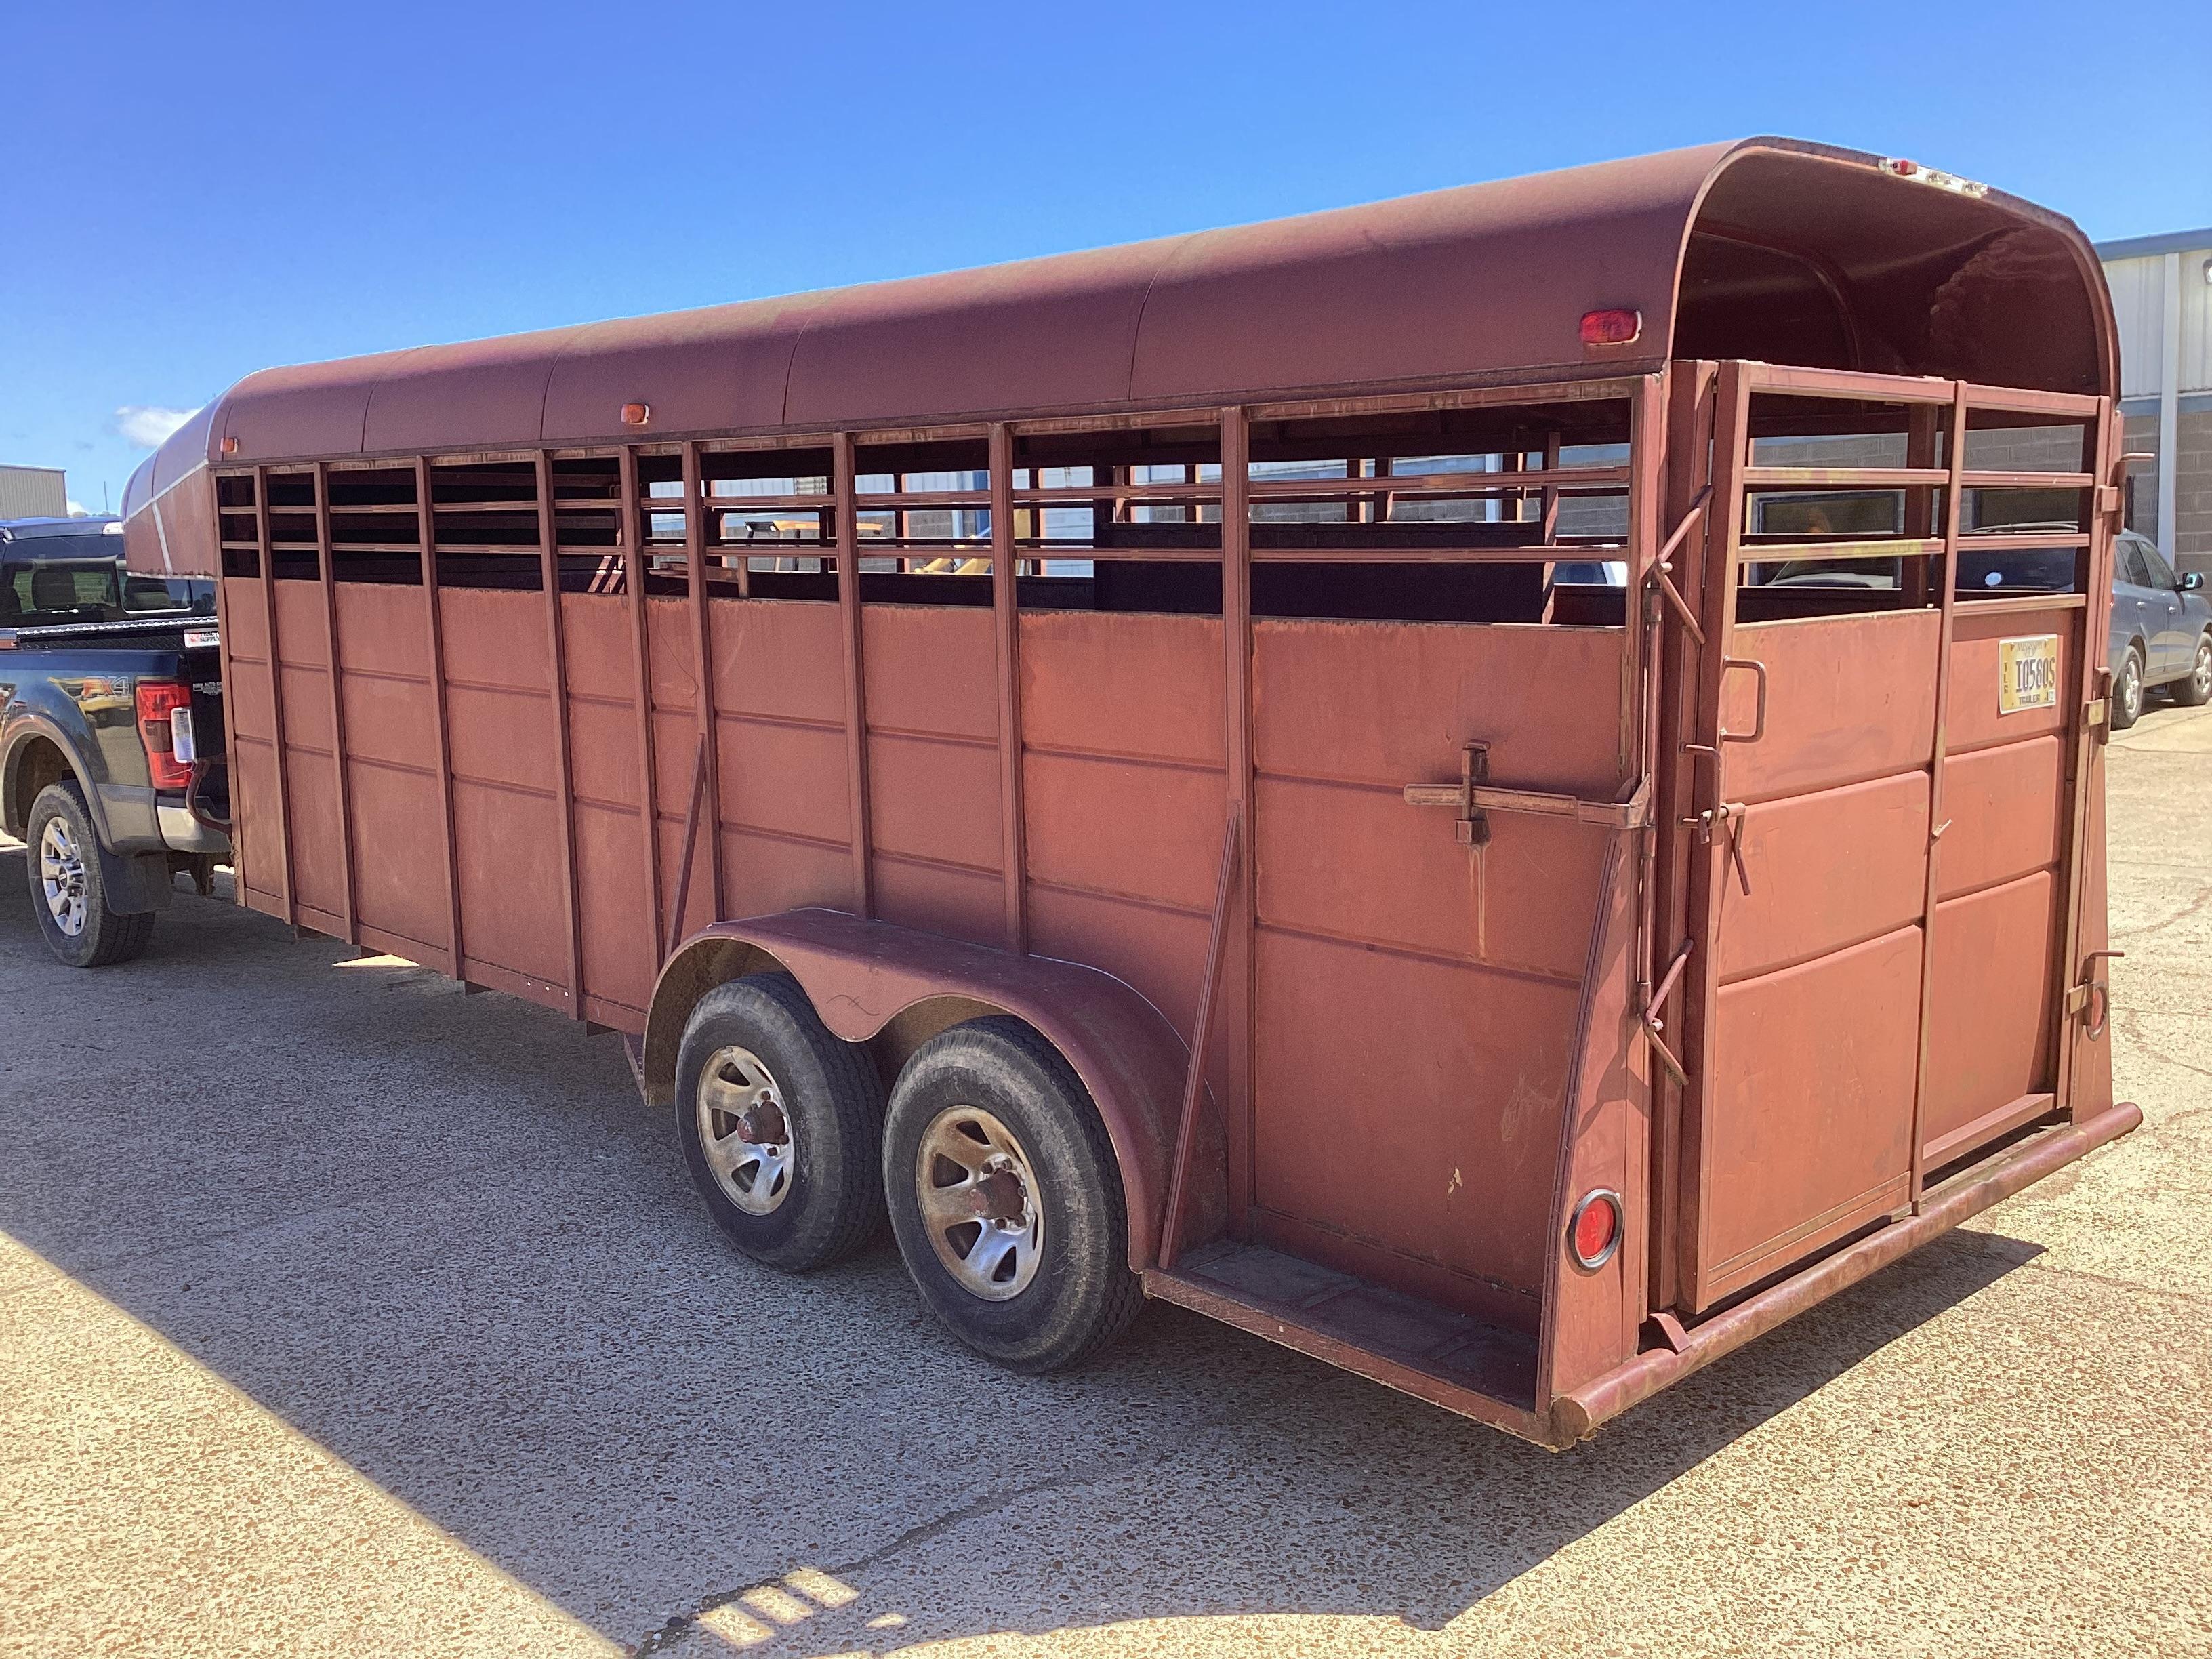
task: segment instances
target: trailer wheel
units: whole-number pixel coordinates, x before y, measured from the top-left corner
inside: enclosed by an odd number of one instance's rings
[[[884,1182],[894,1232],[907,1267],[930,1312],[963,1342],[1015,1370],[1040,1373],[1078,1364],[1121,1333],[1141,1304],[1139,1283],[1128,1267],[1127,1212],[1118,1164],[1097,1108],[1071,1066],[1029,1025],[1008,1017],[993,1016],[958,1025],[923,1043],[906,1065],[891,1094],[883,1150]]]
[[[883,1218],[878,1158],[884,1113],[882,1082],[865,1051],[830,1034],[795,981],[785,973],[753,975],[718,987],[699,1000],[687,1024],[678,1054],[676,1098],[678,1132],[691,1175],[715,1220],[746,1255],[783,1272],[803,1273],[846,1257],[864,1244]]]
[[[143,954],[150,940],[155,919],[153,912],[119,914],[108,907],[96,833],[74,782],[58,782],[44,787],[34,801],[26,827],[26,862],[34,911],[50,950],[65,964],[83,969],[104,966],[133,959]]]

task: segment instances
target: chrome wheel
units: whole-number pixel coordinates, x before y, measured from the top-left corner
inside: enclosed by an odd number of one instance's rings
[[[2200,642],[2191,678],[2191,691],[2198,703],[2212,702],[2212,637]]]
[[[39,851],[40,879],[43,897],[55,926],[65,937],[82,937],[88,921],[85,865],[64,818],[50,817],[40,836]]]
[[[794,1134],[780,1085],[765,1064],[749,1049],[732,1045],[717,1050],[704,1067],[696,1097],[697,1125],[704,1158],[723,1194],[741,1211],[757,1217],[774,1212],[789,1194],[795,1170]]]
[[[1006,1301],[1018,1295],[1032,1282],[1041,1261],[1044,1227],[1038,1182],[1025,1149],[1001,1120],[978,1107],[954,1106],[939,1113],[921,1135],[914,1175],[921,1217],[939,1263],[963,1289],[985,1301]]]
[[[2124,724],[2132,725],[2141,714],[2144,697],[2142,663],[2131,647],[2125,662],[2118,694]]]

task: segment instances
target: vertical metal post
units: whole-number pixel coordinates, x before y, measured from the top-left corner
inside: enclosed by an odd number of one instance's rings
[[[1691,1086],[1685,1091],[1683,1138],[1686,1148],[1695,1148],[1694,1177],[1685,1183],[1680,1219],[1692,1273],[1686,1291],[1693,1312],[1707,1300],[1711,1254],[1704,1248],[1705,1191],[1709,1180],[1712,1146],[1703,1120],[1717,1071],[1706,1052],[1717,1019],[1719,976],[1711,942],[1718,938],[1734,826],[1719,814],[1727,804],[1724,746],[1719,743],[1723,683],[1735,624],[1746,503],[1742,472],[1748,461],[1750,398],[1753,366],[1735,360],[1721,364],[1714,408],[1713,495],[1705,517],[1705,550],[1704,611],[1707,641],[1699,655],[1694,729],[1711,785],[1705,842],[1690,856],[1689,911],[1692,937],[1702,944],[1682,1001],[1692,1023]],[[1701,794],[1694,787],[1688,793],[1692,812]]]
[[[331,533],[327,463],[317,462],[313,471],[319,570],[329,685],[337,810],[342,855],[343,919],[348,943],[360,945],[355,846],[349,802],[349,780],[339,639],[336,614],[333,538]]]
[[[1911,1121],[1910,1194],[1912,1214],[1921,1213],[1925,1170],[1926,1117],[1940,881],[1941,838],[1948,824],[1943,814],[1948,709],[1957,591],[1957,548],[1960,528],[1969,409],[1966,386],[1961,383],[1954,387],[1948,440],[1942,549],[1933,578],[1939,583],[1937,656],[1935,676],[1935,716],[1928,794],[1929,804],[1917,1058]]]
[[[574,782],[565,651],[565,632],[551,459],[548,452],[539,451],[534,459],[542,583],[547,599],[549,708],[553,726],[556,803],[559,814],[571,1014],[578,1021],[586,1018],[575,842]]]
[[[271,740],[278,806],[277,828],[283,875],[282,901],[286,924],[297,925],[282,668],[269,495],[270,475],[267,466],[257,466],[254,472],[257,544],[265,631],[265,647],[271,702]]]
[[[641,544],[641,516],[635,453],[631,446],[624,445],[619,453],[617,545],[623,567],[626,602],[631,629],[635,705],[641,778],[641,815],[647,929],[654,945],[656,973],[665,957],[659,947],[667,931],[661,884],[661,858],[654,719],[653,708],[649,617],[647,591],[647,568]]]
[[[1685,628],[1662,629],[1656,671],[1662,692],[1655,781],[1653,836],[1660,841],[1664,856],[1658,878],[1657,935],[1672,957],[1689,937],[1692,841],[1684,836],[1680,821],[1695,811],[1699,763],[1681,747],[1697,740],[1700,648]],[[1709,361],[1680,362],[1670,370],[1666,501],[1669,535],[1712,483],[1715,368]],[[1652,1078],[1656,1103],[1653,1182],[1656,1193],[1650,1235],[1652,1304],[1668,1308],[1686,1297],[1679,1279],[1682,1175],[1684,1088],[1669,1075]],[[1703,573],[1709,544],[1706,535],[1693,532],[1685,537],[1672,556],[1677,587],[1703,602],[1709,596]],[[1672,1047],[1681,1047],[1680,1028],[1695,1029],[1694,1018],[1674,1019],[1668,1026]],[[1547,471],[1556,465],[1559,445],[1556,433],[1547,441]],[[1547,516],[1555,511],[1555,492],[1547,492]],[[1687,1007],[1691,993],[1685,989],[1680,1006]]]
[[[1001,841],[1006,929],[1009,950],[1024,955],[1029,950],[1026,902],[1023,735],[1021,720],[1018,548],[1013,502],[1013,444],[1011,427],[1000,422],[989,428],[988,457],[992,538],[992,580],[1000,756]]]
[[[1253,651],[1249,508],[1249,414],[1243,406],[1231,406],[1220,414],[1222,618],[1224,654],[1224,753],[1228,815],[1243,826],[1248,849],[1236,873],[1238,1005],[1234,1016],[1235,1103],[1225,1107],[1231,1152],[1230,1200],[1232,1218],[1242,1219],[1254,1199],[1255,1188],[1256,1074],[1256,930],[1254,909],[1260,842],[1252,802],[1254,757],[1252,682]]]
[[[240,832],[243,826],[240,803],[242,798],[236,769],[240,750],[236,724],[236,696],[231,694],[222,699],[225,754],[231,770],[233,825],[231,838],[231,858],[234,872],[234,904],[246,905],[252,872]],[[222,479],[211,480],[215,493],[214,532],[216,562],[216,591],[219,659],[222,684],[234,689],[239,681],[233,655],[232,606],[228,592],[227,555],[222,544]]]
[[[1670,368],[1638,381],[1631,402],[1627,571],[1624,621],[1626,693],[1622,732],[1625,783],[1630,789],[1654,793],[1658,761],[1659,601],[1647,580],[1662,536]],[[1623,846],[1620,854],[1635,859],[1634,939],[1631,952],[1637,981],[1638,1009],[1647,1006],[1655,972],[1657,828],[1648,817],[1632,848]],[[1644,1054],[1643,1087],[1635,1103],[1643,1121],[1628,1133],[1623,1192],[1628,1204],[1650,1206],[1658,1079],[1649,1045],[1640,1045]],[[1631,1230],[1623,1242],[1624,1326],[1632,1341],[1650,1309],[1649,1226]]]
[[[714,658],[704,544],[704,508],[699,443],[694,440],[683,446],[682,472],[685,497],[684,520],[688,586],[694,636],[699,727],[708,778],[702,826],[707,832],[712,921],[727,915],[720,817],[720,769],[714,680]]]
[[[428,458],[418,456],[414,462],[421,573],[424,601],[428,680],[438,753],[436,772],[443,830],[443,848],[449,927],[450,975],[456,979],[465,979],[462,907],[459,880],[447,691],[443,669],[442,620],[439,595],[432,469]]]
[[[856,493],[857,483],[854,440],[849,432],[838,432],[832,438],[836,564],[842,635],[848,766],[849,818],[855,915],[872,921],[875,912],[871,861],[866,720]]]

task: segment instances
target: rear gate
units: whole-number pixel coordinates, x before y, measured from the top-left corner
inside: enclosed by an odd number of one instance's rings
[[[2061,1105],[2059,1014],[2068,936],[2075,763],[2090,671],[2081,651],[2095,611],[2078,592],[1747,622],[1738,617],[1746,489],[1793,482],[1748,465],[1748,408],[1757,367],[1727,364],[1719,377],[1703,678],[1696,687],[1690,812],[1674,830],[1690,838],[1686,1012],[1691,1047],[1683,1109],[1676,1295],[1688,1311],[1702,1311],[1882,1219],[1912,1211],[1929,1173]],[[1954,462],[1939,502],[1977,486]],[[1924,524],[1929,551],[1946,546],[1945,526]],[[1948,554],[1928,562],[1947,588]],[[1807,484],[1845,483],[1832,469]]]

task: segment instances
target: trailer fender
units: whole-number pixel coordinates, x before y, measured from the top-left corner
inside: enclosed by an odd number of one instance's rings
[[[714,987],[750,973],[782,969],[795,976],[830,1030],[846,1041],[870,1044],[888,1075],[927,1037],[969,1018],[1001,1012],[1030,1023],[1066,1058],[1088,1089],[1110,1137],[1125,1185],[1132,1268],[1153,1266],[1188,1052],[1187,1044],[1161,1012],[1126,983],[1096,969],[1046,957],[1018,956],[921,931],[817,908],[713,925],[689,939],[663,968],[647,1016],[641,1085],[649,1105],[673,1104],[678,1048],[693,1006]],[[1209,1109],[1194,1170],[1185,1238],[1201,1239],[1217,1229],[1225,1202],[1218,1115]]]

